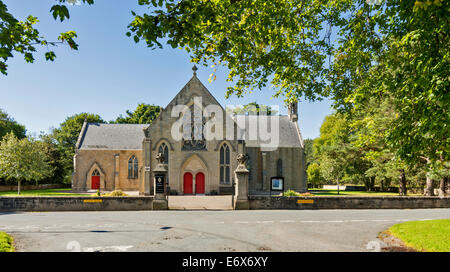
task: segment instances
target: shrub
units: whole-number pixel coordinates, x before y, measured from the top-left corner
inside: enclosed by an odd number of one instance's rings
[[[283,193],[283,196],[289,196],[287,197],[294,196],[312,196],[314,195],[309,192],[303,193],[299,193],[293,190],[289,190],[291,189],[288,190]]]
[[[283,196],[297,196],[301,195],[297,192],[289,189],[290,190],[285,191],[283,194]]]
[[[15,250],[13,244],[13,238],[7,234],[3,232],[0,232],[0,252],[14,252]]]
[[[107,194],[103,194],[103,196],[128,196],[127,194],[120,190],[114,190],[116,191],[112,191],[112,192]]]

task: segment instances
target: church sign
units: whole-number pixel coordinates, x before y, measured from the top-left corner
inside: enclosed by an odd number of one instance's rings
[[[165,175],[163,174],[159,174],[155,175],[155,177],[156,181],[155,188],[156,193],[159,193],[164,194],[165,192],[165,187],[164,189],[165,183]]]
[[[271,191],[283,191],[284,189],[284,178],[282,177],[272,177],[271,180]]]

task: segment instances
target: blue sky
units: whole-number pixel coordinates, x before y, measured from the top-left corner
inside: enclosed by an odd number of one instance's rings
[[[40,20],[36,27],[49,40],[55,40],[60,32],[75,30],[78,36],[79,51],[72,51],[66,44],[53,48],[57,56],[55,62],[47,62],[44,57],[45,49],[40,49],[35,55],[35,62],[31,64],[26,63],[21,55],[17,55],[8,61],[8,76],[0,75],[0,107],[21,124],[25,125],[29,133],[49,132],[51,127],[58,127],[68,116],[82,112],[98,113],[106,122],[112,120],[129,109],[134,110],[139,103],[157,104],[165,107],[187,82],[192,76],[192,64],[188,55],[185,51],[167,46],[162,49],[151,50],[142,42],[136,44],[133,39],[126,36],[127,26],[132,20],[131,10],[138,12],[146,11],[137,4],[138,0],[96,0],[94,5],[69,6],[70,19],[61,23],[54,20],[49,11],[55,0],[3,0],[12,14],[21,20],[32,14]],[[282,98],[271,98],[274,90],[270,88],[255,91],[242,98],[233,97],[225,99],[226,87],[232,83],[226,82],[227,72],[223,67],[217,70],[217,79],[211,83],[207,81],[213,68],[199,66],[198,77],[222,105],[240,105],[255,101],[261,104],[279,105],[282,114],[287,114]],[[321,123],[326,115],[332,113],[330,100],[311,103],[301,101],[299,105],[299,124],[304,138],[314,138],[318,136]]]

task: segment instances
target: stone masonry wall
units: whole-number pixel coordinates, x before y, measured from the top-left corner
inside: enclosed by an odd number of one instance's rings
[[[450,208],[450,197],[443,197],[445,198],[435,197],[414,196],[408,197],[395,196],[383,197],[356,197],[352,196],[346,197],[324,197],[320,196],[314,197],[277,197],[249,196],[249,203],[250,209],[334,209],[410,209],[433,208]]]
[[[131,190],[139,190],[142,180],[143,172],[142,167],[143,165],[142,150],[79,150],[75,160],[76,166],[76,170],[73,177],[73,184],[72,189],[76,191],[82,191],[91,190],[86,186],[90,183],[86,180],[90,177],[94,165],[97,164],[104,176],[105,190],[111,191],[116,190],[130,191]],[[139,170],[139,174],[137,179],[128,179],[128,160],[133,155],[138,158]],[[116,184],[115,171],[115,156],[119,154],[118,180],[118,184]]]

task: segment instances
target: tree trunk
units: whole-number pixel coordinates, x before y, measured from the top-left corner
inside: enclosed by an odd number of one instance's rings
[[[369,180],[367,188],[366,187],[367,191],[371,192],[369,191],[373,191],[373,188],[375,184],[375,177],[369,177]]]
[[[20,195],[20,191],[21,187],[20,189],[21,185],[21,181],[19,179],[18,184],[18,195]]]
[[[407,183],[406,178],[404,170],[402,170],[401,173],[399,183],[399,194],[403,196],[405,196],[407,194],[406,181]]]
[[[434,196],[434,190],[433,181],[427,174],[426,181],[426,187],[424,193],[425,196]]]
[[[448,180],[447,181],[448,177],[443,177],[440,181],[439,196],[445,196],[446,194],[446,188]]]

